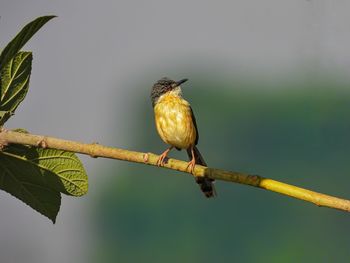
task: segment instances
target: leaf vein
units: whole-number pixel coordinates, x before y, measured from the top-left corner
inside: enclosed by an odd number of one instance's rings
[[[27,53],[25,53],[24,57],[23,57],[13,73],[12,75],[12,68],[14,63],[13,60],[15,59],[12,59],[10,60],[11,64],[10,69],[10,78],[9,82],[2,95],[1,101],[2,100],[3,100],[14,79],[16,79],[12,76],[15,76],[17,72],[20,68],[23,63],[27,58],[30,54],[29,52]]]

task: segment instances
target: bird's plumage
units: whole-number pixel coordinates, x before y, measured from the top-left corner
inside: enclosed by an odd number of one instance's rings
[[[190,106],[188,102],[176,94],[176,92],[170,91],[163,95],[159,98],[157,103],[154,108],[155,117],[156,121],[156,127],[158,132],[160,136],[164,142],[175,147],[179,149],[186,149],[194,145],[197,137],[196,127],[192,119],[192,111]]]
[[[195,117],[192,109],[189,103],[183,98],[180,84],[188,80],[184,79],[177,82],[167,78],[162,78],[153,85],[151,95],[152,104],[154,109],[156,128],[162,140],[171,146],[171,147],[162,154],[159,160],[159,165],[161,165],[164,159],[171,148],[174,147],[178,149],[186,149],[190,159],[189,165],[192,171],[195,163],[206,166],[206,164],[196,145],[198,144],[199,136]],[[206,197],[211,197],[215,195],[215,190],[213,184],[213,180],[205,177],[196,177],[196,181],[200,186]]]

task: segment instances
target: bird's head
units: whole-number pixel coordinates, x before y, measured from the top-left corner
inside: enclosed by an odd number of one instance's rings
[[[172,91],[177,91],[178,95],[181,95],[181,90],[180,85],[188,80],[189,79],[183,79],[179,81],[175,81],[165,77],[156,82],[153,86],[152,88],[151,97],[153,107],[154,107],[160,97],[165,94]]]

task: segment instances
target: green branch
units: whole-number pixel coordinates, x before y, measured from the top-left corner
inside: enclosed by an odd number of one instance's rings
[[[96,143],[89,144],[66,140],[50,137],[10,131],[2,131],[0,134],[0,145],[5,146],[11,144],[29,145],[44,148],[48,148],[89,155],[94,158],[101,157],[121,160],[157,166],[157,161],[159,156],[151,153],[145,153],[103,146]],[[350,201],[305,189],[259,176],[236,172],[228,171],[196,165],[194,172],[194,176],[205,176],[213,179],[220,180],[248,185],[264,189],[292,197],[313,203],[318,206],[328,207],[350,212]],[[174,159],[170,159],[163,167],[182,172],[189,173],[187,169],[187,162]]]

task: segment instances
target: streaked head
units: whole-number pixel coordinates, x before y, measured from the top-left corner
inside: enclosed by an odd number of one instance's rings
[[[151,94],[151,98],[153,107],[154,107],[159,97],[166,93],[176,89],[178,88],[179,89],[181,84],[187,81],[189,79],[183,79],[179,81],[175,81],[165,77],[156,82],[153,86]]]

